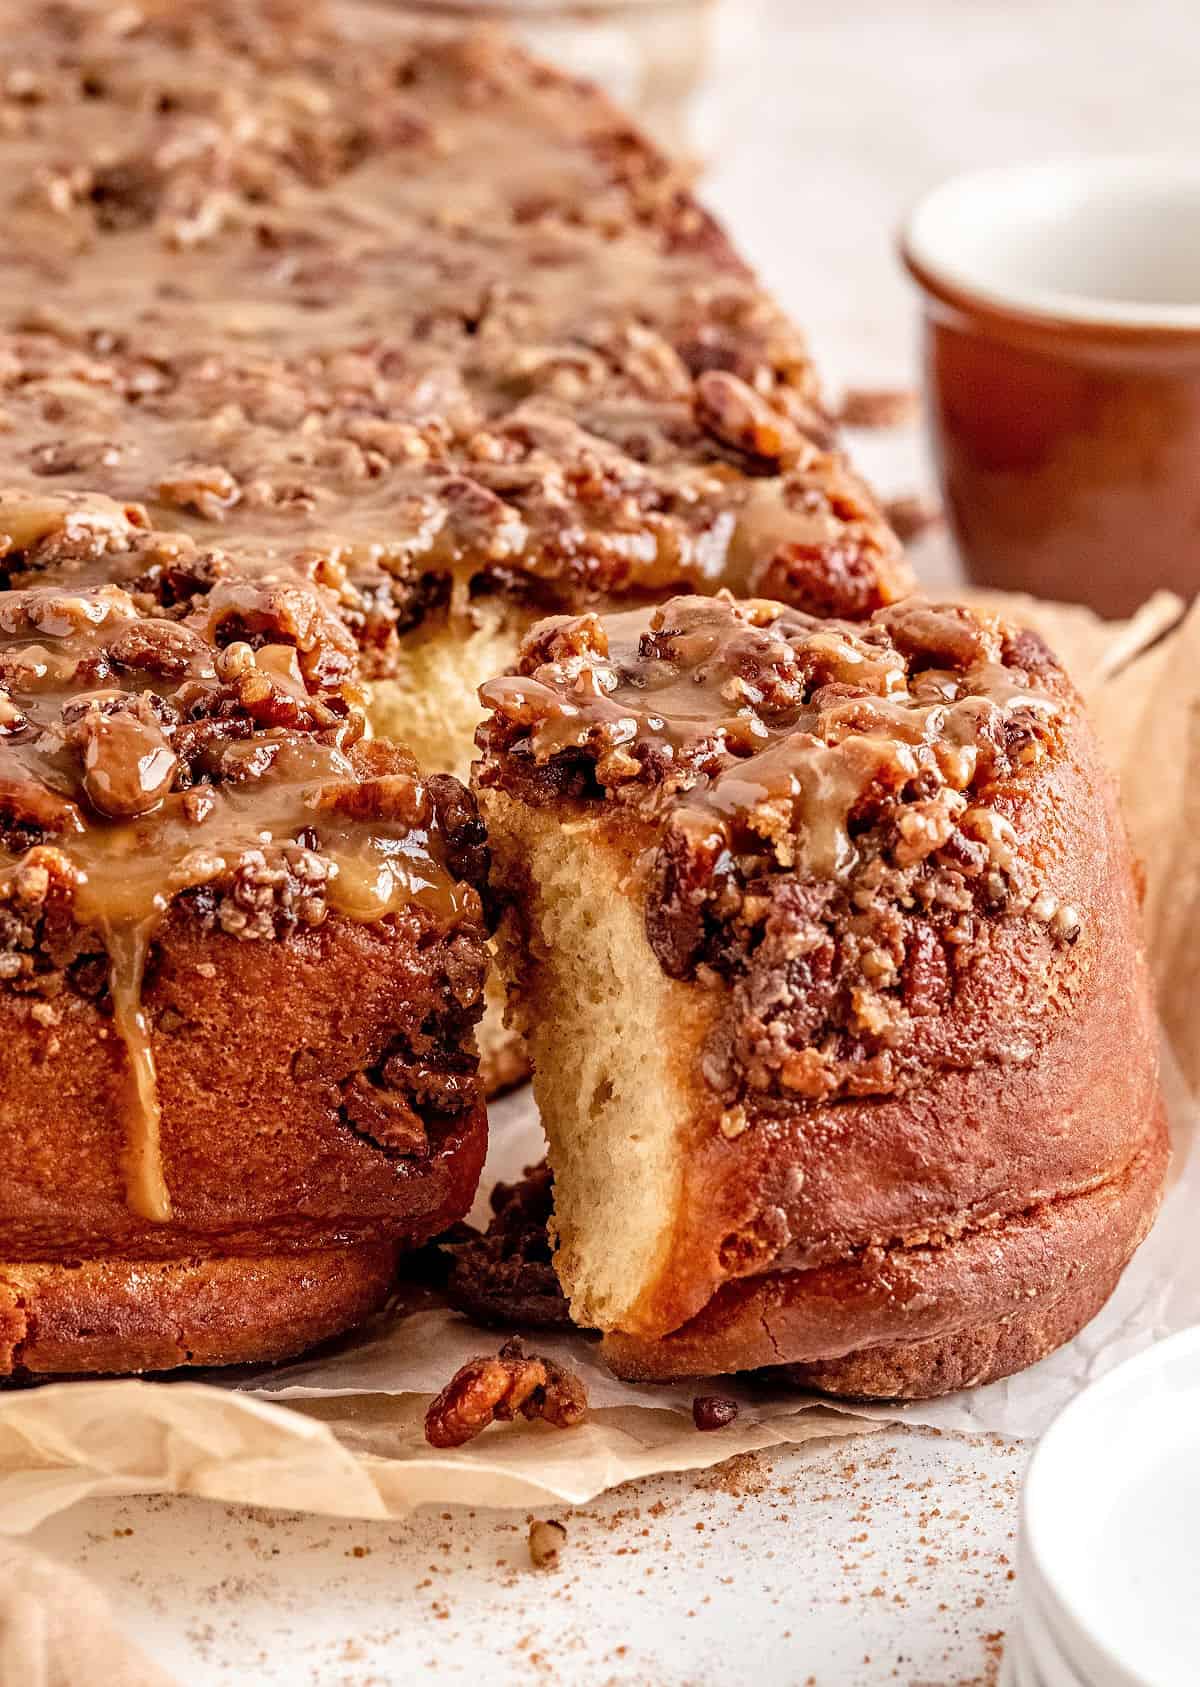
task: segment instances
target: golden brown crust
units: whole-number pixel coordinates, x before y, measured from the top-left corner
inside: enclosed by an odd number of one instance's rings
[[[126,1100],[124,1055],[104,1002],[63,991],[47,1024],[33,1016],[37,1002],[0,993],[0,1231],[5,1259],[156,1258],[331,1247],[342,1238],[421,1243],[468,1209],[482,1162],[487,1131],[476,1080],[471,1032],[485,959],[479,943],[438,940],[415,912],[389,926],[334,920],[285,941],[237,944],[183,909],[168,916],[143,998],[160,1075],[164,1169],[174,1208],[170,1224],[155,1223],[132,1211],[125,1195]]]
[[[805,1271],[778,1271],[728,1284],[687,1324],[656,1341],[611,1331],[604,1340],[603,1355],[617,1374],[632,1380],[661,1380],[765,1368],[777,1379],[832,1394],[887,1398],[918,1398],[990,1381],[1030,1365],[1070,1338],[1103,1304],[1158,1211],[1169,1152],[1165,1118],[1160,1110],[1144,1145],[1117,1175],[1090,1192],[1055,1199],[937,1245],[865,1249],[853,1258]]]
[[[394,1278],[395,1244],[378,1241],[289,1254],[170,1260],[93,1259],[71,1265],[26,1261],[0,1264],[0,1374],[21,1377],[106,1372],[121,1373],[284,1359],[360,1322],[382,1303]]]

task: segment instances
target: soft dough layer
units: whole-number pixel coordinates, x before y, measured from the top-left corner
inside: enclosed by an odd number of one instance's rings
[[[475,733],[483,714],[477,693],[480,684],[513,664],[522,638],[534,619],[529,612],[500,597],[480,600],[462,615],[436,622],[399,642],[388,676],[371,683],[369,713],[376,734],[404,742],[424,767],[448,771],[466,781],[475,752]]]
[[[462,614],[425,626],[398,642],[389,676],[371,683],[369,709],[373,728],[380,737],[403,740],[425,767],[444,769],[466,781],[475,752],[474,738],[482,713],[477,690],[484,681],[514,662],[522,637],[533,619],[529,611],[501,596],[479,600]],[[520,1036],[505,1024],[505,994],[501,979],[492,973],[485,988],[485,1011],[478,1028],[481,1080],[486,1094],[493,1097],[527,1078],[528,1058]]]
[[[606,845],[586,819],[564,828],[553,814],[523,807],[499,791],[487,797],[486,810],[498,844],[495,882],[513,910],[499,940],[501,967],[513,981],[516,1020],[526,1034],[534,1065],[534,1088],[556,1175],[556,1269],[577,1323],[589,1328],[635,1327],[644,1287],[672,1271],[671,1238],[683,1191],[681,1151],[696,1099],[686,1082],[680,1082],[670,1051],[689,1030],[696,1013],[688,990],[664,978],[644,939],[639,908],[627,887],[632,857]]]

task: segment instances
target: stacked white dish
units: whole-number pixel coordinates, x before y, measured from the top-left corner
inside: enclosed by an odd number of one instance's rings
[[[1005,1657],[1004,1687],[1193,1687],[1200,1682],[1200,1330],[1199,1326],[1149,1349],[1111,1372],[1073,1401],[1045,1435],[1032,1461],[1022,1502],[1019,1560],[1020,1611]]]

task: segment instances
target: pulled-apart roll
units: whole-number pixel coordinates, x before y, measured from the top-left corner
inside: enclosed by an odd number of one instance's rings
[[[994,1378],[1028,1365],[1067,1339],[1102,1305],[1156,1214],[1167,1160],[1152,1011],[1126,838],[1079,697],[1040,638],[964,608],[908,600],[855,625],[727,596],[678,598],[653,611],[547,619],[527,636],[516,671],[485,685],[478,790],[490,832],[513,1014],[530,1039],[555,1184],[556,1267],[576,1322],[602,1330],[607,1360],[621,1376],[658,1379],[781,1366],[802,1385],[861,1396],[923,1396]]]

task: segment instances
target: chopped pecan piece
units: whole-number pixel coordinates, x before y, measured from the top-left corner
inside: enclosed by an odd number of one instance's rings
[[[879,623],[886,627],[897,648],[907,660],[911,674],[930,668],[964,670],[981,661],[998,659],[1000,635],[966,606],[954,604],[931,604],[912,599],[887,609],[879,616]]]
[[[366,1073],[358,1073],[342,1085],[342,1112],[355,1134],[365,1138],[390,1156],[401,1158],[428,1158],[430,1146],[424,1123],[403,1095],[373,1083]]]
[[[903,543],[910,543],[936,528],[941,526],[945,518],[943,507],[937,499],[926,494],[914,493],[893,498],[884,504],[884,515],[897,536]]]
[[[491,1194],[494,1216],[485,1234],[467,1229],[466,1238],[445,1247],[453,1262],[446,1290],[451,1304],[482,1326],[571,1327],[570,1311],[553,1266],[547,1226],[553,1210],[553,1180],[547,1163],[526,1169],[521,1182],[497,1184]]]
[[[91,704],[68,728],[68,740],[78,748],[83,764],[83,789],[94,810],[111,818],[127,818],[146,813],[158,806],[173,786],[180,765],[148,698],[131,695],[103,705]]]
[[[519,662],[519,673],[532,676],[545,664],[566,662],[576,656],[607,658],[609,654],[608,635],[600,618],[594,611],[577,616],[551,616],[537,624],[522,644]]]
[[[530,1526],[528,1544],[530,1558],[534,1568],[541,1570],[552,1570],[558,1567],[561,1548],[566,1544],[567,1534],[565,1527],[555,1520],[535,1519]]]
[[[317,804],[319,810],[333,812],[359,822],[395,820],[409,826],[429,825],[432,809],[427,787],[414,767],[412,771],[403,768],[375,777],[365,777],[356,782],[349,780],[328,784],[321,789]]]
[[[302,655],[301,665],[307,675],[319,678],[345,668],[354,657],[356,648],[351,636],[330,611],[328,603],[315,588],[302,581],[243,578],[218,578],[195,612],[194,623],[205,638],[221,648],[241,640],[256,648],[263,644],[293,645]]]
[[[725,1428],[735,1421],[739,1413],[738,1403],[731,1398],[718,1396],[698,1396],[693,1399],[692,1410],[693,1420],[697,1430],[707,1432]]]
[[[176,622],[145,619],[130,622],[107,648],[108,659],[115,667],[125,670],[139,670],[168,679],[182,679],[199,660],[210,655],[204,643],[194,631]]]
[[[851,534],[836,538],[813,541],[793,541],[782,544],[754,576],[753,588],[757,595],[791,601],[802,599],[815,615],[866,618],[882,601],[879,591],[880,552],[874,541],[861,542]]]
[[[431,1446],[450,1449],[468,1443],[495,1421],[511,1421],[519,1414],[530,1420],[541,1419],[557,1428],[575,1427],[586,1417],[587,1399],[583,1385],[574,1373],[543,1357],[525,1354],[521,1342],[516,1337],[505,1343],[496,1357],[480,1356],[464,1364],[429,1407],[425,1420],[425,1437]]]
[[[724,370],[710,370],[702,374],[696,382],[696,415],[701,426],[723,444],[744,455],[778,466],[791,465],[804,457],[807,443],[793,424],[743,381]]]
[[[487,882],[490,859],[487,843],[487,835],[474,795],[454,777],[444,774],[431,774],[425,783],[446,845],[446,864],[454,876],[482,888]]]
[[[222,931],[241,940],[268,939],[298,926],[315,927],[324,922],[327,910],[328,865],[319,855],[296,847],[284,846],[268,850],[245,850],[234,871],[231,884],[216,906],[216,920]]]
[[[159,497],[164,503],[195,511],[207,519],[219,522],[238,500],[241,490],[235,479],[224,466],[187,464],[180,467],[159,484]]]

